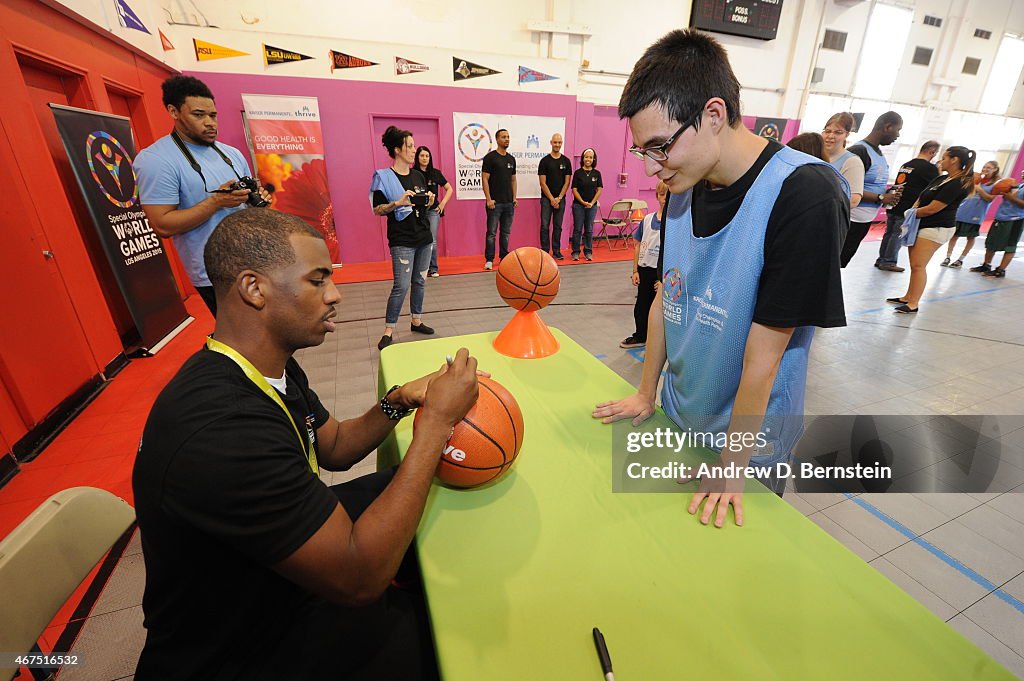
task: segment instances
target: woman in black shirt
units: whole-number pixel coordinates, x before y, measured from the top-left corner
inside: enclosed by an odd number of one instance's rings
[[[579,261],[581,241],[582,235],[584,256],[588,262],[592,260],[592,244],[593,228],[599,198],[602,192],[603,185],[600,171],[596,170],[597,161],[596,150],[589,148],[583,151],[581,158],[581,167],[574,173],[571,188],[574,199],[573,206],[573,232],[571,242],[572,260]]]
[[[432,152],[425,146],[421,146],[416,149],[416,163],[415,168],[421,172],[426,179],[428,191],[433,194],[435,198],[427,210],[427,217],[432,237],[432,251],[429,270],[429,277],[439,277],[437,236],[440,218],[443,217],[445,207],[452,196],[452,187],[440,170],[434,167],[432,161]],[[443,187],[444,191],[443,197],[440,192]]]
[[[975,152],[961,146],[948,147],[938,165],[940,172],[945,173],[934,180],[923,190],[914,206],[920,222],[915,243],[909,248],[911,274],[906,293],[898,298],[888,298],[888,302],[897,304],[895,312],[903,314],[917,314],[927,280],[926,268],[934,253],[952,237],[955,231],[956,213],[961,202],[974,191],[974,174]]]
[[[370,189],[374,215],[387,217],[387,233],[392,260],[394,283],[386,306],[386,327],[377,347],[381,350],[391,344],[401,309],[411,285],[410,309],[412,320],[411,331],[433,335],[434,330],[421,322],[421,317],[425,292],[425,279],[428,270],[432,248],[432,240],[427,212],[435,197],[427,188],[427,181],[420,171],[413,169],[416,148],[411,132],[390,126],[382,137],[383,145],[394,160],[392,167],[375,171]]]

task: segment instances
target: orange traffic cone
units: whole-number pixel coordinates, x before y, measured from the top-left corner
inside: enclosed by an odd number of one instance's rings
[[[558,353],[560,345],[536,311],[518,311],[493,341],[493,346],[499,353],[513,358],[530,359],[546,357]]]

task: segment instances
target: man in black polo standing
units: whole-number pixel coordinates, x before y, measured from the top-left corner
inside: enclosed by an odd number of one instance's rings
[[[495,237],[500,223],[499,255],[503,259],[508,253],[509,237],[517,203],[516,158],[508,152],[510,137],[508,130],[501,129],[496,133],[497,149],[491,151],[484,157],[482,167],[482,185],[486,201],[487,225],[485,252],[485,270],[493,269],[495,250]]]
[[[565,207],[564,199],[571,182],[572,172],[571,161],[561,153],[563,138],[561,134],[555,133],[551,139],[551,153],[540,161],[538,167],[539,182],[542,195],[540,201],[541,208],[540,247],[546,252],[550,251],[557,261],[564,259],[561,249],[561,236]]]

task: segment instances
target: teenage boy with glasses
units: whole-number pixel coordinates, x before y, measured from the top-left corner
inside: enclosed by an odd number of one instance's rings
[[[653,413],[659,376],[669,362],[661,395],[664,411],[680,428],[727,435],[730,442],[743,433],[764,433],[765,446],[722,450],[717,466],[768,466],[789,461],[802,429],[808,351],[815,327],[845,326],[838,254],[849,222],[849,187],[833,166],[753,134],[742,125],[738,82],[718,41],[694,30],[676,30],[652,45],[634,68],[620,99],[619,115],[628,119],[635,146],[629,150],[644,160],[646,173],[667,183],[670,192],[661,239],[661,291],[651,308],[643,376],[637,393],[625,399],[598,404],[592,414],[607,423],[629,417],[636,426]],[[695,514],[706,499],[700,521],[722,527],[731,503],[737,525],[743,524],[743,480],[703,479],[687,510]],[[778,494],[786,480],[771,476],[758,478]]]

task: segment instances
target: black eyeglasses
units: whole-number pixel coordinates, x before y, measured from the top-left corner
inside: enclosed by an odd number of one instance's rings
[[[668,151],[674,143],[688,127],[695,127],[703,115],[703,108],[690,118],[671,136],[664,142],[658,145],[644,148],[633,146],[628,149],[629,152],[642,161],[645,157],[657,162],[665,162],[668,158]]]

